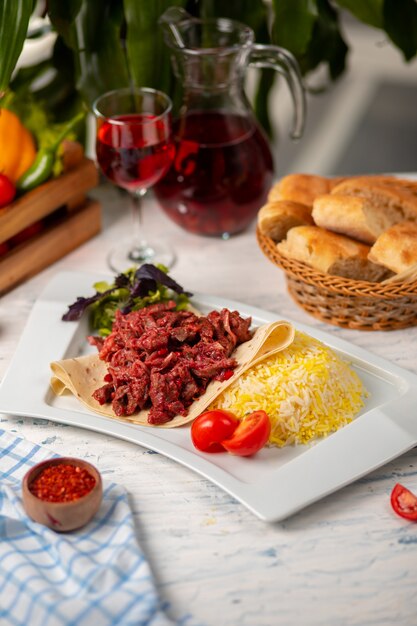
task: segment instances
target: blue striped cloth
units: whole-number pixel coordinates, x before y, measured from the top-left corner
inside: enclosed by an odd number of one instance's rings
[[[173,622],[166,617],[157,595],[149,566],[136,540],[133,518],[125,490],[116,484],[104,484],[104,495],[100,510],[90,523],[80,530],[64,534],[59,534],[29,519],[21,504],[21,480],[29,468],[53,455],[43,448],[0,429],[0,624],[9,626],[109,626],[113,625],[134,626],[172,626]],[[190,624],[189,615],[175,624]]]

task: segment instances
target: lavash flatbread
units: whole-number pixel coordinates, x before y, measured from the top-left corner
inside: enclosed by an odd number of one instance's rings
[[[258,327],[250,340],[239,345],[232,354],[238,364],[229,380],[225,381],[212,381],[208,386],[204,394],[192,403],[186,416],[176,416],[169,422],[159,425],[149,424],[147,420],[149,410],[143,410],[131,416],[116,416],[110,404],[100,405],[92,396],[93,392],[104,384],[104,377],[107,372],[107,363],[101,360],[97,354],[62,360],[51,363],[52,376],[50,382],[52,389],[56,395],[71,393],[91,411],[107,417],[142,425],[163,428],[171,428],[183,425],[193,420],[210,405],[213,400],[221,393],[245,371],[265,358],[286,348],[293,342],[295,332],[292,325],[285,321],[278,321]]]

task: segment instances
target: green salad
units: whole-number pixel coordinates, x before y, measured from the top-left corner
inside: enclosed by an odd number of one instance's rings
[[[116,276],[112,283],[101,281],[94,284],[95,293],[89,297],[78,297],[76,301],[68,307],[68,311],[61,317],[65,321],[78,321],[87,310],[90,315],[91,327],[101,336],[107,336],[111,331],[117,309],[124,313],[140,309],[152,304],[174,300],[176,304],[176,309],[181,310],[187,308],[191,294],[187,292],[175,281],[169,276],[167,268],[161,265],[144,264],[138,268],[132,268]]]

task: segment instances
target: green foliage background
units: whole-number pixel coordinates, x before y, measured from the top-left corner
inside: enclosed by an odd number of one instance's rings
[[[342,9],[350,12],[357,20],[382,31],[391,44],[400,50],[406,62],[417,54],[417,3],[412,0],[272,0],[268,3],[258,0],[67,0],[48,0],[48,15],[58,35],[51,59],[32,67],[20,70],[11,82],[11,76],[24,42],[33,0],[0,0],[0,96],[9,86],[14,90],[25,91],[45,106],[55,121],[67,119],[84,103],[90,105],[98,95],[108,90],[131,84],[154,87],[173,95],[174,84],[168,52],[163,42],[158,19],[169,6],[181,6],[194,16],[209,17],[220,16],[240,20],[254,29],[258,43],[273,43],[288,49],[297,59],[304,77],[324,63],[330,80],[335,81],[344,74],[349,50],[341,28],[340,17]],[[277,75],[272,71],[266,70],[261,73],[255,101],[256,114],[266,130],[270,130],[266,97]],[[50,75],[51,79],[40,88],[34,88],[42,75]]]

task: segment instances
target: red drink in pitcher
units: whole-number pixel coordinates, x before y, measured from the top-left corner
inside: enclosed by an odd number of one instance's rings
[[[217,111],[193,111],[173,123],[173,134],[176,153],[171,167],[166,175],[154,188],[155,194],[163,209],[173,221],[186,230],[201,235],[228,237],[245,229],[254,219],[260,206],[265,202],[273,178],[273,160],[267,140],[251,117]]]
[[[131,191],[149,188],[165,174],[171,164],[173,153],[173,146],[170,140],[170,129],[167,122],[152,115],[142,114],[117,115],[110,120],[103,120],[97,132],[96,151],[97,159],[101,169],[107,178],[120,187]]]

